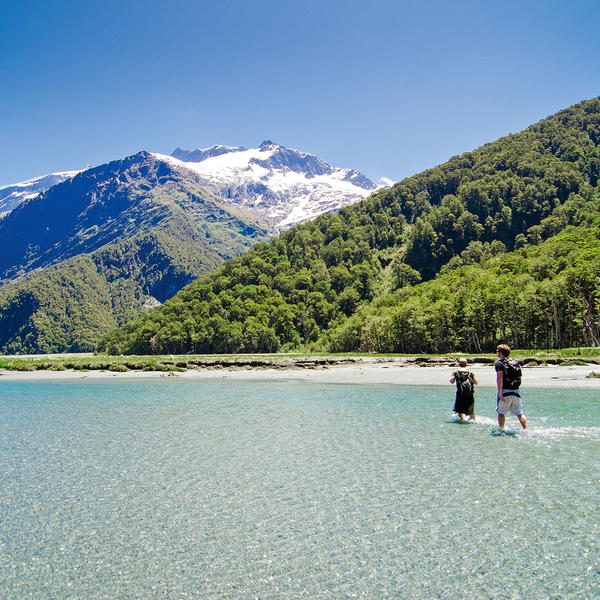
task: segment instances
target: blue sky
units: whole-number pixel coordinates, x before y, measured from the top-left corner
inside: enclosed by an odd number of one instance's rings
[[[316,155],[337,166],[359,169],[374,180],[386,177],[396,181],[507,134],[516,132],[564,107],[600,95],[600,3],[594,0],[548,1],[442,1],[240,0],[187,1],[177,0],[27,1],[0,0],[0,137],[1,141],[0,186],[47,173],[99,164],[143,150],[170,153],[175,147],[196,148],[219,144],[257,146],[266,138]]]

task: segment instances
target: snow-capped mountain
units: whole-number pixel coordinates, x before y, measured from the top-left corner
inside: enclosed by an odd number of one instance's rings
[[[77,170],[74,171],[58,172],[45,175],[23,182],[0,187],[0,220],[22,202],[32,199],[53,186],[73,177],[81,171]]]
[[[191,151],[176,149],[171,156],[154,154],[156,158],[166,161],[174,167],[193,171],[211,187],[216,195],[239,205],[258,212],[276,228],[283,229],[325,213],[333,212],[346,205],[353,203],[371,194],[378,186],[358,171],[334,167],[313,155],[286,148],[271,141],[265,141],[257,148],[218,146]]]
[[[190,151],[177,148],[171,155],[153,154],[156,159],[166,162],[172,167],[192,172],[209,187],[216,196],[234,204],[256,212],[278,231],[325,213],[333,212],[344,206],[364,198],[374,191],[378,186],[358,171],[334,167],[313,155],[284,147],[271,141],[265,141],[257,148],[251,148],[216,145],[209,148]],[[77,170],[44,175],[28,181],[0,187],[0,220],[21,203],[82,172]]]

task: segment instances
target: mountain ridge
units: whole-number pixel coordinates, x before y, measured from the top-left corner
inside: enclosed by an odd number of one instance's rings
[[[150,153],[142,151],[134,155],[86,170],[42,193],[35,201],[22,204],[0,221],[0,239],[12,239],[0,257],[0,274],[3,279],[66,259],[85,251],[90,252],[108,243],[147,232],[152,227],[160,225],[170,215],[167,203],[156,197],[168,187],[175,200],[173,204],[204,212],[216,211],[222,216],[229,214],[234,225],[244,213],[246,223],[239,222],[239,229],[251,235],[248,223],[260,223],[260,218],[217,199],[194,177],[183,180],[163,161],[156,161]],[[260,225],[267,235],[269,227]],[[145,215],[146,210],[152,210],[152,215]]]
[[[309,196],[318,203],[319,194],[327,193],[327,188],[346,181],[351,186],[333,190],[333,194],[339,194],[339,200],[330,199],[326,211],[330,212],[364,197],[379,187],[356,169],[337,168],[320,159],[315,155],[284,147],[270,140],[265,140],[256,148],[216,145],[204,149],[188,150],[176,148],[170,156],[142,150],[132,156],[146,153],[168,162],[173,158],[180,162],[175,165],[185,166],[179,163],[194,163],[187,166],[202,178],[216,178],[212,189],[216,194],[228,199],[243,197],[245,202],[237,202],[256,209],[260,202],[248,202],[253,194],[264,194],[277,201],[280,206],[278,214],[284,215],[284,229],[300,221],[294,218],[285,220],[285,203],[291,198],[284,188],[298,185],[301,181],[277,182],[277,189],[269,189],[269,178],[265,176],[248,178],[244,181],[243,170],[251,171],[251,166],[272,171],[291,171],[305,176],[304,189],[294,189],[292,200],[297,200],[297,196]],[[53,186],[84,172],[100,169],[105,165],[129,159],[125,157],[93,167],[41,176],[30,180],[0,187],[0,220],[25,200],[33,199]],[[219,175],[219,165],[214,169],[196,169],[194,165],[223,155],[249,153],[246,164],[236,164],[236,176],[225,186],[227,178]],[[317,207],[299,220],[305,220],[323,212],[322,208]],[[333,176],[333,181],[309,181],[320,176]],[[269,217],[258,206],[258,212],[263,212],[263,216]],[[222,165],[227,169],[231,165]]]
[[[39,176],[26,181],[8,185],[0,186],[0,220],[23,202],[34,198],[51,187],[71,178],[83,170],[72,170],[74,171],[57,172]]]

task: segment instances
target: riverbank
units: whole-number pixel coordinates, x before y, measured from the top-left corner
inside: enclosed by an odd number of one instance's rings
[[[126,379],[177,378],[192,380],[212,379],[253,380],[297,380],[321,383],[409,385],[414,386],[447,385],[457,365],[453,359],[436,357],[271,357],[263,356],[255,358],[247,357],[225,357],[193,359],[176,357],[146,364],[137,363],[138,370],[130,368],[136,365],[133,358],[126,362],[93,363],[97,368],[81,368],[84,363],[66,362],[50,363],[45,356],[32,370],[16,370],[0,369],[0,381],[69,380],[122,378]],[[600,389],[600,377],[593,377],[594,373],[600,373],[600,365],[591,363],[577,364],[565,360],[560,364],[550,364],[536,360],[526,361],[523,370],[523,385],[527,387],[558,388]],[[471,360],[471,367],[482,387],[495,387],[495,373],[491,356]]]

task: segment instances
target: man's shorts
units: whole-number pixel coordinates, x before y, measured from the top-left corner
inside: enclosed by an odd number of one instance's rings
[[[497,413],[504,415],[510,413],[516,416],[523,415],[524,413],[523,403],[518,391],[519,390],[503,390],[504,401],[500,401],[497,397]]]

